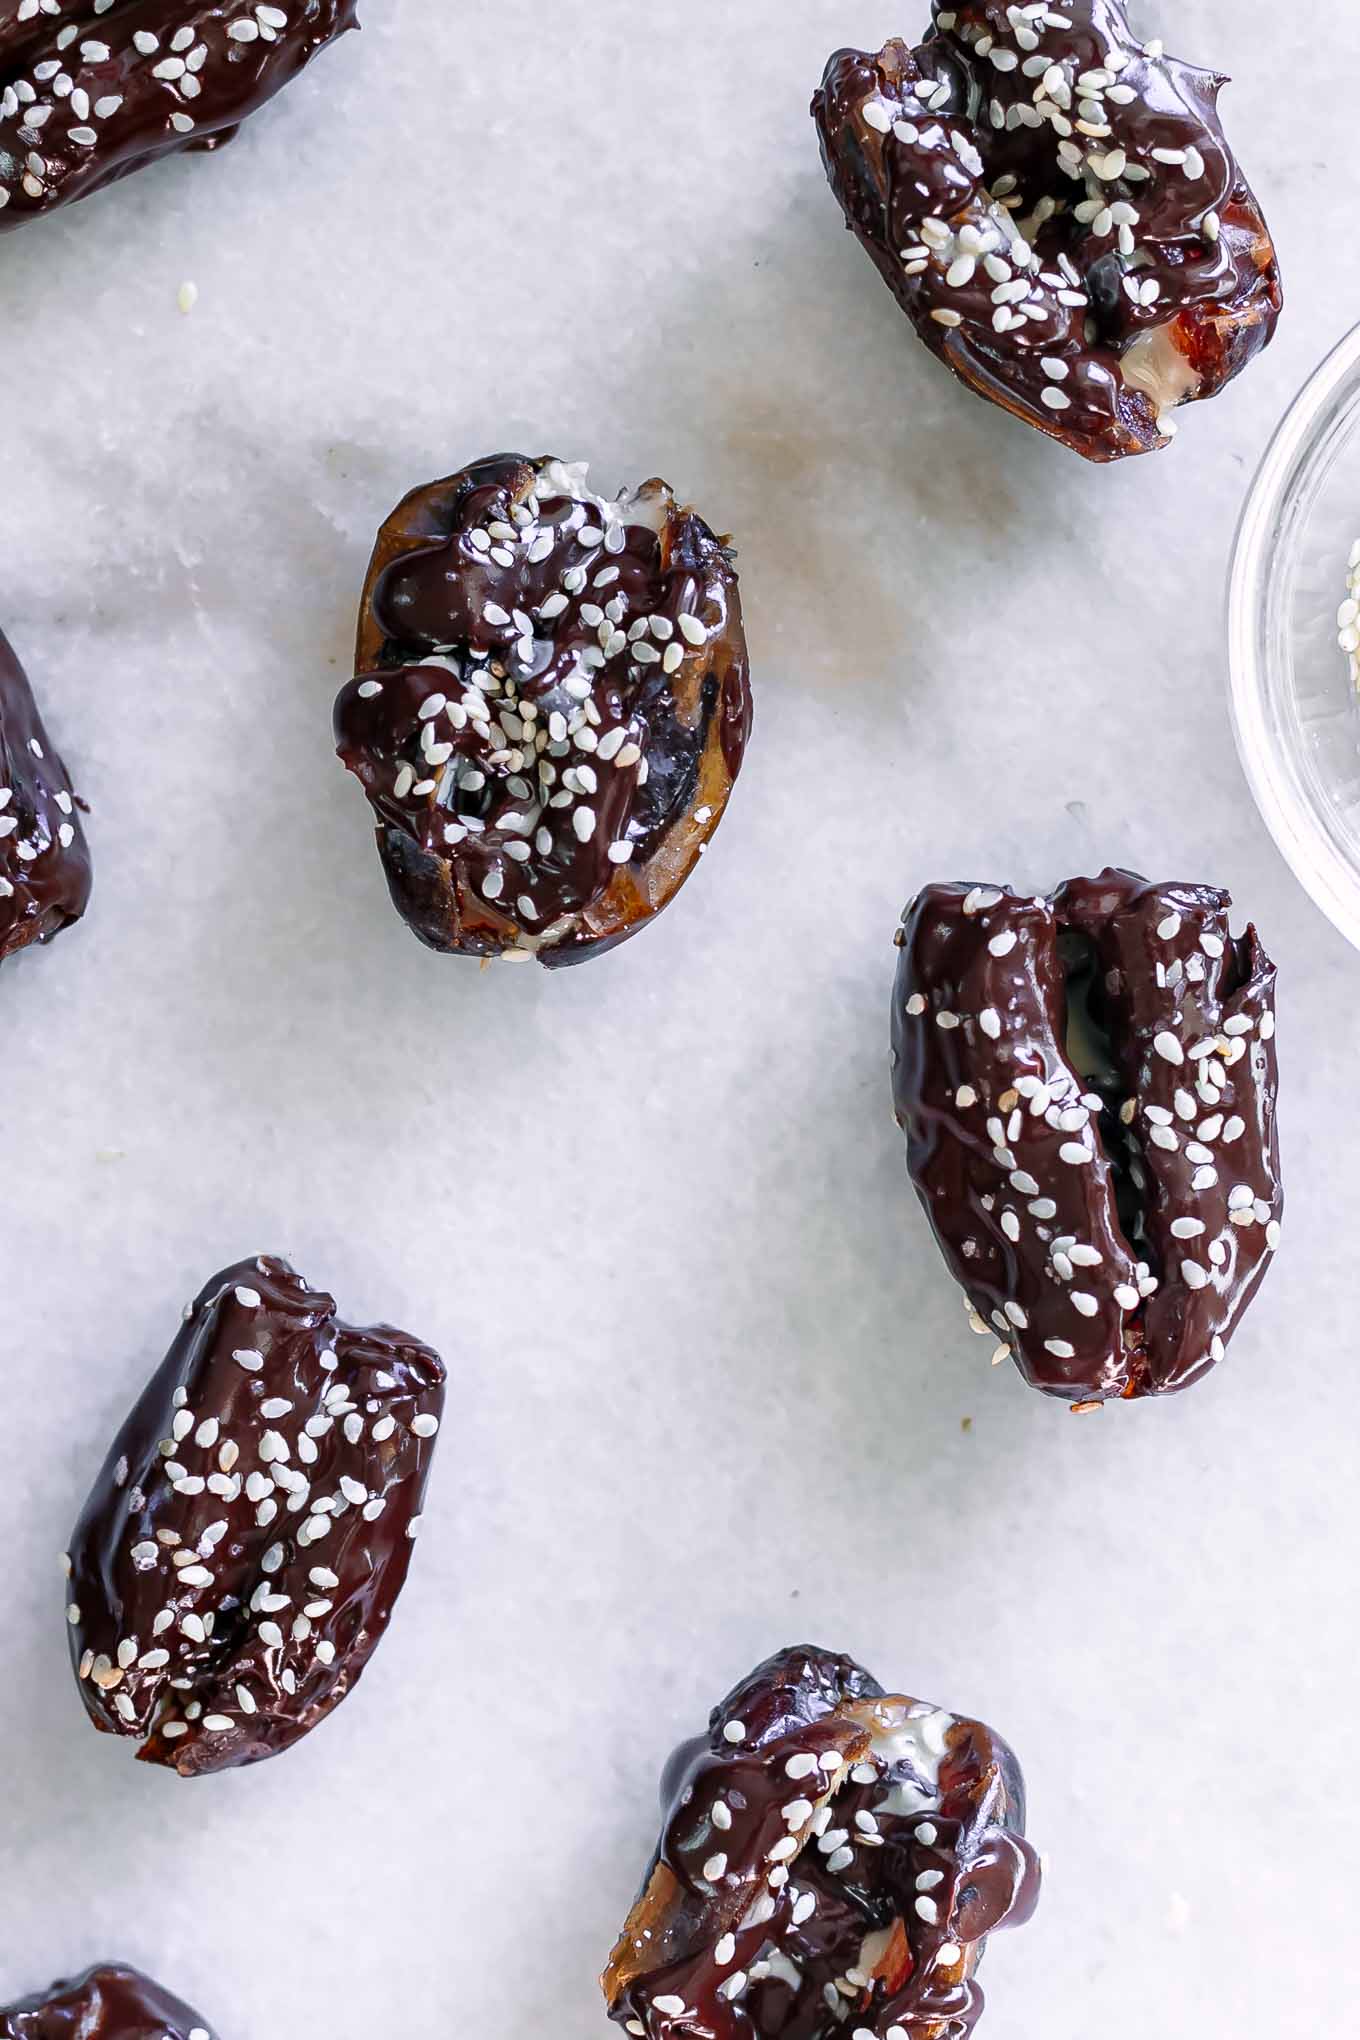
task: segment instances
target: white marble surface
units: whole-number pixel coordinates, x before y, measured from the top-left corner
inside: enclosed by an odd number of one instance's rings
[[[1226,717],[1220,599],[1234,514],[1273,419],[1356,309],[1345,291],[1360,21],[1351,8],[1147,0],[1144,23],[1237,75],[1226,112],[1281,245],[1292,302],[1274,350],[1159,458],[1095,472],[963,395],[914,342],[825,190],[805,104],[831,46],[919,25],[920,5],[704,0],[664,10],[617,0],[367,0],[368,23],[216,161],[183,159],[1,245],[0,610],[91,806],[97,892],[85,927],[4,973],[0,1615],[0,1999],[110,1951],[136,1958],[200,2004],[226,2040],[458,2034],[601,2036],[597,1971],[649,1851],[663,1753],[756,1658],[794,1638],[847,1647],[883,1677],[994,1721],[1022,1752],[1050,1878],[1036,1924],[989,1950],[987,2040],[1255,2040],[1346,2031],[1354,2005],[1357,1791],[1344,1724],[1354,1706],[1354,1010],[1360,964],[1296,889],[1248,803]],[[1220,1374],[1181,1402],[1074,1420],[987,1363],[919,1220],[889,1108],[885,1040],[895,914],[919,881],[965,875],[1042,886],[1106,860],[1230,883],[1277,955],[1290,1211],[1278,1265]],[[461,967],[421,951],[389,910],[360,793],[330,755],[328,718],[373,530],[405,487],[502,445],[588,457],[610,487],[660,470],[740,541],[758,720],[742,783],[706,867],[663,919],[615,956],[562,976]],[[285,1249],[353,1315],[389,1315],[444,1349],[455,1386],[419,1561],[392,1632],[355,1697],[308,1745],[257,1771],[184,1786],[88,1731],[68,1676],[56,1557],[108,1437],[207,1272],[257,1249]]]

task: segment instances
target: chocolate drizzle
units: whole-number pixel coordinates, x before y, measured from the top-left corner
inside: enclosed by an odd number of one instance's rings
[[[406,1576],[443,1401],[444,1369],[432,1350],[387,1326],[360,1329],[338,1321],[332,1297],[311,1290],[284,1260],[266,1257],[227,1268],[206,1285],[109,1452],[71,1541],[67,1619],[81,1697],[96,1727],[143,1742],[138,1756],[189,1776],[259,1761],[289,1748],[345,1699],[384,1633]]]
[[[847,49],[833,55],[813,104],[827,174],[848,221],[927,345],[971,388],[1092,460],[1106,461],[1166,445],[1177,404],[1214,396],[1271,339],[1283,300],[1269,231],[1224,136],[1216,108],[1225,77],[1180,62],[1132,35],[1124,8],[1110,0],[1074,0],[1058,9],[975,0],[956,7],[935,6],[932,31],[916,51],[894,39],[878,55]]]
[[[1113,869],[1094,880],[1072,880],[1047,901],[968,884],[927,886],[904,915],[893,1009],[894,1099],[913,1181],[951,1270],[967,1292],[979,1329],[995,1331],[1031,1383],[1049,1393],[1091,1401],[1159,1394],[1188,1387],[1215,1365],[1262,1279],[1279,1239],[1282,1202],[1276,1127],[1275,972],[1253,928],[1234,940],[1228,922],[1230,895],[1206,886],[1149,883]]]
[[[602,1980],[611,2017],[641,2040],[835,2040],[865,2033],[874,2040],[959,2040],[971,2032],[984,2006],[974,1975],[988,1932],[1029,1918],[1039,1895],[1038,1861],[1024,1839],[1024,1787],[1013,1753],[985,1727],[883,1689],[850,1659],[802,1646],[775,1655],[738,1685],[711,1715],[709,1732],[677,1748],[662,1779],[663,1829],[656,1854]]]
[[[0,0],[0,232],[72,203],[178,149],[213,150],[231,138],[240,124],[296,76],[315,54],[356,24],[354,0],[153,0]]]
[[[66,769],[46,734],[24,672],[6,639],[0,632],[0,961],[32,943],[46,942],[85,913],[91,885],[90,862],[77,802]]]
[[[377,841],[394,904],[421,940],[441,951],[571,964],[615,945],[666,904],[692,870],[723,812],[743,755],[752,717],[738,590],[730,550],[658,480],[612,502],[587,489],[584,468],[504,454],[408,495],[381,531],[364,594],[355,679],[340,692],[334,715],[338,754],[362,782],[378,820]]]
[[[209,2027],[199,2014],[144,1975],[125,1965],[107,1964],[94,1967],[78,1978],[58,1981],[48,1989],[0,2009],[0,2040],[213,2040]]]

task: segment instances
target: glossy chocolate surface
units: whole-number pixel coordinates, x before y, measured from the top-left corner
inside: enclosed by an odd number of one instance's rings
[[[1175,405],[1215,395],[1272,337],[1283,299],[1269,231],[1224,136],[1216,108],[1225,77],[1167,57],[1160,43],[1139,41],[1115,0],[1065,0],[1061,8],[975,0],[956,7],[934,6],[932,29],[919,49],[894,39],[877,56],[849,48],[833,55],[813,105],[828,177],[850,225],[927,345],[972,389],[1094,461],[1161,448],[1175,429]]]
[[[707,1733],[677,1748],[661,1780],[663,1827],[656,1854],[602,1980],[611,2017],[640,2040],[822,2040],[866,2034],[877,2040],[958,2040],[972,2031],[984,2005],[974,1975],[988,1932],[1029,1918],[1039,1897],[1038,1860],[1024,1839],[1024,1787],[1014,1755],[989,1729],[924,1703],[888,1694],[853,1661],[812,1647],[794,1647],[761,1665],[713,1711]]]
[[[194,0],[0,0],[0,231],[18,226],[87,195],[176,149],[216,149],[334,38],[356,25],[356,0],[230,0],[198,5]]]
[[[338,1321],[332,1297],[310,1289],[285,1261],[266,1256],[225,1270],[207,1284],[111,1448],[71,1541],[67,1617],[81,1696],[96,1727],[141,1741],[140,1757],[191,1775],[259,1761],[289,1748],[333,1710],[351,1689],[385,1630],[408,1569],[444,1395],[444,1366],[429,1348],[390,1327],[357,1328]]]
[[[364,592],[355,677],[340,693],[334,714],[338,754],[363,785],[377,818],[377,843],[395,906],[418,937],[435,950],[556,965],[580,961],[618,943],[667,903],[696,865],[724,810],[750,735],[751,703],[738,589],[730,549],[659,480],[611,502],[588,490],[583,467],[502,454],[410,494],[382,528]]]
[[[0,2040],[213,2040],[212,2032],[200,2015],[147,1977],[124,1964],[94,1966],[80,1978],[55,1982],[49,1989],[0,2009]]]
[[[1149,884],[1131,872],[1108,870],[1095,880],[1072,880],[1048,900],[967,884],[927,886],[904,915],[892,1018],[895,1112],[907,1135],[911,1176],[950,1268],[966,1291],[980,1330],[994,1330],[1031,1384],[1051,1394],[1102,1402],[1187,1388],[1219,1361],[1279,1242],[1282,1204],[1276,1122],[1275,971],[1254,930],[1231,936],[1228,894],[1203,885]]]
[[[47,737],[24,671],[4,636],[0,632],[0,961],[32,943],[47,941],[84,914],[90,891],[91,868],[78,805],[66,768]]]

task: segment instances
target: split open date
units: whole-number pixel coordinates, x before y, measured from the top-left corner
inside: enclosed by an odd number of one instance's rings
[[[0,632],[0,961],[30,945],[45,942],[83,916],[91,890],[91,867],[77,799],[68,774],[45,729],[25,673],[6,638]]]
[[[622,942],[665,906],[696,867],[721,819],[744,756],[752,707],[738,588],[730,548],[660,480],[613,499],[592,492],[583,467],[504,454],[410,494],[382,527],[363,596],[356,674],[335,703],[338,755],[361,782],[377,820],[377,845],[393,902],[413,933],[434,950],[554,966],[584,961]]]
[[[129,1966],[109,1964],[94,1967],[78,1978],[58,1981],[49,1988],[0,2009],[0,2040],[215,2040],[203,2017],[159,1985]]]
[[[1177,406],[1216,395],[1272,338],[1283,300],[1270,232],[1226,138],[1216,107],[1225,77],[1169,57],[1161,43],[1136,37],[1118,0],[1066,0],[1059,6],[967,0],[957,6],[934,5],[932,26],[919,48],[894,39],[877,55],[849,48],[834,54],[812,105],[828,177],[846,218],[923,341],[968,387],[1095,462],[1162,448],[1175,431]]]
[[[387,1325],[360,1329],[339,1321],[332,1297],[312,1289],[282,1260],[263,1256],[226,1269],[207,1284],[189,1310],[171,1349],[115,1440],[76,1528],[69,1555],[67,1619],[80,1694],[96,1727],[140,1742],[139,1756],[189,1776],[259,1761],[285,1751],[326,1717],[352,1689],[386,1628],[407,1574],[444,1399],[444,1366],[428,1347]]]
[[[960,2040],[972,2031],[984,2003],[974,1976],[989,1932],[1028,1919],[1038,1899],[1039,1864],[1024,1836],[1024,1787],[1015,1757],[989,1729],[924,1702],[887,1693],[852,1660],[812,1647],[793,1647],[757,1667],[713,1712],[706,1732],[676,1749],[661,1778],[662,1833],[650,1868],[602,1979],[610,2014],[636,2040],[842,2040],[852,2034],[887,2040]]]
[[[1276,1252],[1283,1208],[1276,1119],[1275,971],[1254,929],[1232,936],[1229,894],[1207,885],[1151,884],[1129,871],[1108,870],[1039,899],[989,885],[928,885],[904,914],[892,1018],[894,1100],[917,1193],[980,1330],[993,1332],[1033,1386],[1086,1404],[1184,1390],[1217,1364]]]
[[[356,0],[56,0],[7,0],[0,8],[0,231],[20,226],[76,201],[176,150],[213,150],[232,138],[241,123],[290,82],[317,53],[356,23]]]

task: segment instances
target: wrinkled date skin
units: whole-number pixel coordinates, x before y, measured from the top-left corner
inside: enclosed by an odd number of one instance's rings
[[[1039,1896],[1039,1862],[1024,1838],[1024,1784],[1012,1752],[984,1726],[884,1690],[852,1660],[812,1647],[794,1647],[760,1665],[713,1711],[708,1732],[676,1749],[661,1780],[663,1828],[656,1854],[602,1979],[611,2017],[639,2040],[845,2040],[851,2033],[916,2040],[963,2040],[984,2008],[974,1975],[988,1932],[1029,1919]]]
[[[239,125],[296,76],[315,54],[356,24],[356,0],[230,0],[196,5],[193,0],[0,0],[0,230],[14,228],[84,197],[177,149],[213,150],[232,137]]]
[[[210,2029],[201,2016],[154,1982],[128,1966],[112,1964],[92,1968],[78,1979],[58,1981],[46,1992],[33,1995],[0,2010],[0,2040],[214,2040]]]
[[[1072,880],[1047,900],[969,884],[929,885],[904,914],[892,1017],[895,1111],[908,1139],[909,1172],[951,1271],[966,1290],[978,1331],[997,1333],[1029,1382],[1047,1393],[1094,1403],[1184,1390],[1219,1362],[1278,1245],[1283,1205],[1276,1124],[1275,971],[1254,930],[1232,937],[1229,894],[1204,885],[1150,884],[1132,872],[1107,870],[1094,880]]]
[[[46,942],[84,914],[90,892],[91,868],[77,800],[65,767],[49,741],[24,672],[4,635],[0,632],[0,961],[30,944]]]
[[[812,105],[829,180],[846,218],[925,343],[970,388],[1094,462],[1163,448],[1174,433],[1176,406],[1215,395],[1272,337],[1283,302],[1278,265],[1265,221],[1228,145],[1215,107],[1226,78],[1167,57],[1159,43],[1138,41],[1115,0],[1072,0],[1052,9],[976,0],[933,10],[932,31],[917,50],[894,39],[876,56],[850,48],[834,54]]]
[[[410,494],[382,528],[363,597],[355,679],[342,690],[334,709],[338,756],[360,780],[377,817],[377,843],[394,905],[419,939],[439,951],[557,966],[582,961],[618,944],[665,906],[694,868],[724,813],[751,727],[751,701],[739,595],[730,549],[659,480],[612,501],[593,494],[581,466],[501,454]]]
[[[222,1271],[199,1294],[168,1354],[115,1441],[75,1531],[70,1556],[68,1622],[80,1693],[97,1728],[141,1740],[140,1757],[190,1775],[261,1761],[291,1747],[330,1713],[354,1685],[387,1625],[407,1571],[444,1397],[444,1368],[432,1350],[388,1326],[358,1329],[338,1321],[332,1297],[310,1289],[285,1261],[265,1256]]]

